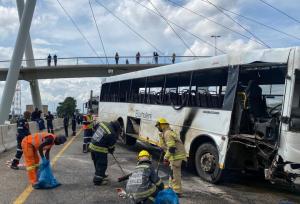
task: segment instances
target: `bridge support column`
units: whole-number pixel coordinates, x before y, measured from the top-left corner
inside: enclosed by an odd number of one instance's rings
[[[40,93],[39,89],[39,85],[38,80],[31,80],[33,81],[29,81],[30,85],[31,92],[33,105],[39,109],[40,110],[42,110],[42,105]],[[27,61],[26,62],[27,67],[35,67],[34,55],[33,52],[31,40],[30,33],[29,33],[25,49],[25,56]],[[24,0],[16,0],[18,11],[19,19],[21,23],[21,20],[24,8]]]
[[[36,3],[36,0],[27,0],[25,6],[21,20],[19,29],[16,42],[13,53],[5,84],[0,106],[0,124],[4,124],[5,120],[8,120],[10,110],[16,87],[16,84],[18,80],[21,64],[26,44],[28,37],[34,11]]]

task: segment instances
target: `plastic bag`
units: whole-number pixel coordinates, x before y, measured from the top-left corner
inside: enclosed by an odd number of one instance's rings
[[[50,163],[47,159],[43,158],[42,162],[39,169],[38,176],[38,183],[34,185],[34,188],[39,189],[49,189],[59,187],[57,186],[61,185],[56,179],[53,175],[51,168]]]
[[[169,188],[170,189],[167,189],[160,191],[157,195],[155,199],[155,204],[179,204],[179,200],[177,195],[176,194],[173,190]]]

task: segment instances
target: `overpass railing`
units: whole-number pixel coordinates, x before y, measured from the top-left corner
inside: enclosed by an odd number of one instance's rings
[[[75,65],[96,64],[116,64],[116,60],[114,56],[113,56],[108,57],[63,57],[57,58],[57,65]],[[139,62],[135,56],[119,56],[118,64],[124,64],[128,63],[129,64],[169,64],[173,63],[173,57],[171,56],[159,56],[156,58],[152,56],[141,56],[139,60]],[[22,60],[22,65],[25,69],[27,61],[34,61],[36,66],[40,67],[43,66],[48,66],[48,62],[47,58],[40,58],[38,59]],[[176,55],[174,64],[175,63],[194,60],[209,57],[211,56],[177,56]],[[0,68],[8,68],[10,63],[10,60],[0,60]],[[50,66],[54,66],[54,62],[53,58],[52,58]]]

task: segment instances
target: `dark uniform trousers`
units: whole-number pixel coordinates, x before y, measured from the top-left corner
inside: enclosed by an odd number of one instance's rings
[[[91,155],[95,168],[95,174],[94,181],[92,181],[96,184],[101,184],[101,183],[106,176],[105,177],[105,173],[107,169],[108,164],[108,160],[107,153],[93,152],[92,150]]]

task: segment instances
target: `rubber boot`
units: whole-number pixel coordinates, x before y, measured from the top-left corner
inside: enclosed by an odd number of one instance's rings
[[[19,165],[19,161],[15,159],[14,159],[11,164],[10,168],[15,170],[19,170],[18,163]]]

